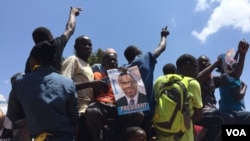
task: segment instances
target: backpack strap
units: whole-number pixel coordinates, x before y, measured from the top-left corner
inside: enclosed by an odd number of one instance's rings
[[[186,86],[180,81],[176,82],[180,85],[178,86],[181,86],[183,93],[183,104],[181,108],[182,113],[184,113],[186,109],[187,108],[189,108],[185,105],[190,103],[187,102],[189,102],[188,99]]]
[[[185,91],[187,92],[183,92],[184,96],[184,102],[182,110],[183,113],[189,111],[188,107],[189,109],[189,101],[190,97],[188,95],[187,90],[185,86],[184,87],[186,90]],[[188,84],[192,81],[196,79],[191,78],[193,79],[189,79],[188,82]],[[183,77],[184,77],[184,76],[183,75]]]
[[[171,117],[169,121],[170,122],[155,123],[156,125],[167,128],[168,129],[170,129],[175,118],[178,111],[181,110],[182,112],[182,114],[185,110],[184,111],[185,107],[185,105],[184,107],[186,100],[187,102],[187,90],[185,86],[181,81],[182,80],[177,80],[176,78],[176,80],[162,84],[160,89],[162,89],[158,98],[161,97],[162,94],[166,92],[164,92],[165,90],[161,88],[172,85],[173,83],[177,83],[181,88],[183,93],[183,103],[182,107],[180,103],[177,103],[176,108],[175,108]]]

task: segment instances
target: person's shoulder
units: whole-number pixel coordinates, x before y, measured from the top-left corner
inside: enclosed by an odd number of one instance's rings
[[[122,96],[122,97],[117,100],[117,101],[121,101],[126,99],[126,96]]]
[[[140,92],[139,91],[139,96],[144,97],[146,97],[146,94],[144,94]]]
[[[148,59],[153,58],[154,58],[153,53],[154,52],[147,52],[142,54],[137,58],[141,59],[150,58]]]
[[[185,79],[190,82],[195,81],[193,82],[198,82],[195,78],[187,76],[184,76],[184,80]]]
[[[161,81],[163,78],[164,80],[166,76],[164,75],[160,75],[162,76],[157,77],[155,81],[156,82]]]
[[[62,35],[55,38],[53,40],[55,44],[62,43],[63,43],[67,42],[67,38],[63,33]]]
[[[19,79],[25,74],[22,72],[17,72],[19,73],[15,73],[15,74],[11,76],[11,83],[12,83],[18,78]]]
[[[66,45],[68,41],[67,37],[63,34],[62,35],[55,38],[51,40],[48,41],[53,45],[53,48],[54,46],[57,50],[62,51]]]
[[[132,66],[138,63],[145,62],[149,60],[151,58],[153,58],[153,54],[150,52],[146,52],[148,53],[145,53],[135,57],[133,61],[129,64],[128,65],[128,66]]]
[[[70,56],[66,58],[65,58],[63,62],[72,61],[74,61],[79,60],[77,56],[73,55]]]
[[[93,73],[94,75],[94,79],[100,80],[101,79],[107,76],[106,74],[98,71]]]
[[[91,66],[93,67],[101,67],[102,66],[101,63],[96,63]]]
[[[137,101],[141,103],[144,102],[142,103],[147,102],[147,96],[145,94],[141,93],[140,92],[138,97],[139,101]]]
[[[126,97],[124,96],[116,100],[116,103],[119,105],[124,105],[126,101]]]
[[[60,81],[70,83],[74,83],[74,81],[70,78],[60,74],[56,72],[53,73],[54,77],[55,78]]]
[[[100,63],[96,63],[91,66],[91,67],[93,71],[100,71],[102,66]]]
[[[185,78],[188,83],[188,85],[191,85],[200,86],[199,82],[197,82],[199,81],[194,78],[186,76],[184,76],[184,80]]]
[[[55,74],[59,76],[54,77],[54,81],[55,81],[54,85],[56,85],[60,84],[62,86],[57,88],[61,89],[63,86],[63,89],[67,89],[68,93],[69,91],[72,92],[76,92],[76,88],[75,83],[72,79],[65,76],[61,75],[57,73],[58,74]],[[53,87],[53,83],[51,86]]]

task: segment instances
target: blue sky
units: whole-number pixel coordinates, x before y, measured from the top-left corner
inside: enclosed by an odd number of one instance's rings
[[[13,0],[1,0],[0,5],[0,15],[1,19],[0,26],[0,71],[0,94],[8,98],[11,86],[10,83],[10,77],[17,72],[24,71],[25,62],[30,51],[34,44],[31,35],[33,30],[39,26],[44,26],[50,29],[55,37],[61,35],[64,31],[69,14],[70,6],[81,7],[83,10],[77,18],[77,23],[75,32],[68,42],[64,51],[64,58],[73,54],[73,45],[75,38],[81,35],[87,35],[92,39],[94,52],[100,47],[104,50],[107,48],[114,48],[118,53],[119,65],[126,63],[123,54],[124,49],[129,45],[135,45],[141,48],[143,52],[152,51],[156,48],[160,40],[161,27],[168,26],[170,33],[167,39],[167,48],[158,59],[154,75],[155,79],[162,74],[162,66],[167,63],[174,63],[177,58],[184,53],[188,53],[197,57],[201,55],[208,55],[213,63],[219,54],[224,53],[231,48],[237,49],[238,42],[242,39],[246,39],[250,43],[250,0],[176,0],[172,1],[168,0],[102,0],[95,0],[22,0],[17,1]],[[249,85],[250,81],[248,72],[250,69],[250,58],[248,53],[246,58],[245,67],[241,79]],[[248,93],[245,98],[247,110],[249,110],[250,97]],[[215,76],[218,73],[214,72]]]

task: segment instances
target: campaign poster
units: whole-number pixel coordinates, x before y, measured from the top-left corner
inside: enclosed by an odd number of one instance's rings
[[[118,112],[118,115],[121,115],[136,112],[149,110],[149,105],[146,93],[145,87],[140,74],[139,70],[137,66],[132,66],[134,67],[127,68],[127,70],[115,69],[111,69],[107,71],[108,75],[115,98]]]

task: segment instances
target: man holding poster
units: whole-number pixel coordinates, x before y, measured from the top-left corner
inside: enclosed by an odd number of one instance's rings
[[[116,96],[118,92],[119,94],[117,83],[117,78],[119,74],[118,66],[118,62],[117,55],[114,53],[109,53],[103,55],[103,65],[105,69],[105,72],[95,72],[94,75],[95,80],[101,80],[107,83],[109,87],[109,88],[108,92],[99,91],[98,93],[96,90],[95,101],[88,106],[86,110],[86,121],[88,129],[90,132],[92,136],[92,140],[90,141],[101,141],[104,139],[103,136],[103,126],[106,120],[110,118],[115,119],[114,127],[112,126],[111,130],[112,133],[111,140],[120,140],[121,136],[129,126],[139,126],[143,120],[144,114],[143,116],[143,112],[139,112],[128,113],[121,115],[118,114],[116,102]],[[113,75],[110,79],[108,72],[115,75]],[[112,85],[115,84],[117,85]]]
[[[126,68],[125,70],[121,69],[111,69],[107,71],[108,75],[109,78],[112,83],[111,84],[112,89],[113,89],[117,107],[118,115],[122,115],[130,113],[140,112],[149,110],[149,104],[147,99],[146,92],[143,81],[142,82],[141,76],[139,70],[137,66],[133,66],[133,67]]]

